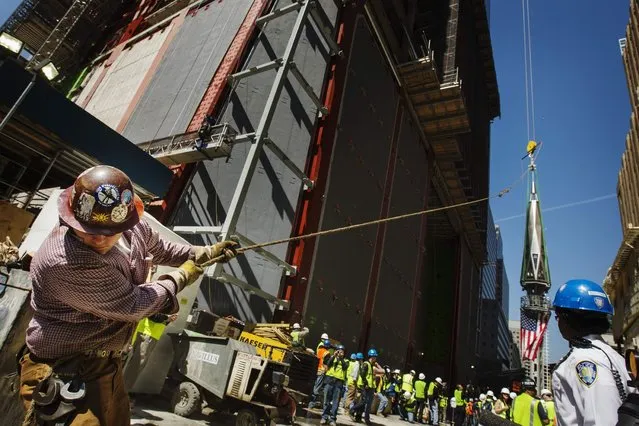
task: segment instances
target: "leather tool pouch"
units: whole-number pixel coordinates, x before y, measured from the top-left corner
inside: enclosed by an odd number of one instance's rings
[[[77,375],[78,368],[81,361],[77,359],[72,359],[52,366],[53,370],[51,374],[38,383],[33,393],[33,400],[36,423],[39,426],[63,426],[69,424],[79,404],[86,396],[86,385]]]

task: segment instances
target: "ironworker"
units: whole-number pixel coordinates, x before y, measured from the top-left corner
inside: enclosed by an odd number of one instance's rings
[[[317,352],[317,356],[319,360],[316,379],[314,386],[312,395],[308,405],[308,409],[313,409],[316,404],[322,404],[318,400],[323,394],[326,366],[324,365],[324,361],[327,355],[330,355],[330,349],[331,345],[329,340],[327,339],[323,341],[322,346],[318,346]]]
[[[180,310],[176,294],[195,281],[204,272],[199,265],[221,255],[225,261],[235,256],[235,242],[227,241],[204,247],[193,247],[164,240],[142,218],[143,206],[128,177],[120,170],[107,166],[96,166],[80,174],[73,185],[63,191],[58,202],[59,222],[44,241],[31,262],[32,295],[31,303],[34,313],[26,334],[26,352],[21,358],[20,394],[27,412],[25,423],[46,418],[61,424],[89,424],[122,425],[130,423],[129,399],[124,384],[122,372],[122,352],[127,350],[137,322],[158,313],[173,314]],[[177,270],[145,283],[152,262],[157,265],[180,266]],[[62,401],[59,393],[66,393],[65,398],[73,402]],[[58,394],[60,381],[66,384]]]
[[[494,404],[495,398],[494,392],[492,390],[488,390],[486,394],[486,397],[482,404],[482,408],[483,410],[492,412]]]
[[[464,420],[465,405],[465,401],[463,397],[464,392],[464,388],[462,384],[458,384],[454,392],[455,405],[454,414],[453,414],[455,426],[461,426]]]
[[[334,354],[325,360],[326,374],[324,389],[324,408],[320,424],[329,424],[332,426],[336,426],[337,414],[340,399],[344,385],[347,379],[347,372],[349,367],[349,363],[344,357],[344,346],[340,344],[336,346]]]
[[[446,424],[447,422],[447,417],[448,399],[446,396],[448,390],[447,388],[447,384],[448,383],[444,382],[442,391],[440,395],[439,402],[439,417],[440,423],[442,423]]]
[[[434,381],[431,381],[428,387],[427,394],[429,413],[429,423],[436,425],[439,423],[438,416],[438,401],[442,386],[443,382],[440,377],[436,377]]]
[[[515,402],[512,406],[513,418],[513,422],[520,425],[525,426],[533,425],[534,426],[549,425],[548,415],[541,401],[535,398],[536,394],[536,384],[531,378],[525,378],[522,382],[522,388],[524,392],[517,397]],[[567,425],[572,425],[577,423],[564,423]],[[590,423],[594,425],[598,423]]]
[[[505,419],[508,417],[508,413],[510,408],[509,401],[510,398],[509,393],[510,393],[508,388],[502,388],[500,394],[495,403],[493,407],[493,412],[497,415]]]
[[[324,332],[321,336],[320,339],[319,343],[317,345],[316,349],[316,353],[318,353],[321,347],[324,346],[325,341],[329,341],[330,344],[330,340],[328,334]]]
[[[550,424],[552,425],[556,424],[556,414],[554,402],[552,398],[552,392],[547,389],[542,389],[541,393],[542,401],[547,412]]]
[[[508,420],[511,420],[512,422],[513,416],[513,408],[515,400],[517,397],[517,393],[511,391],[509,397],[510,395],[510,407],[508,411]]]
[[[626,370],[625,361],[620,355],[603,341],[601,334],[606,333],[610,326],[609,318],[613,313],[613,308],[606,293],[600,285],[586,279],[576,279],[567,282],[558,289],[553,304],[560,332],[572,347],[557,365],[553,373],[552,386],[555,397],[555,409],[558,423],[563,425],[586,424],[595,424],[599,426],[616,425],[618,421],[618,409],[630,392],[635,392],[634,388],[629,388],[628,383],[630,377]]]
[[[415,398],[413,393],[409,392],[404,392],[401,399],[400,404],[402,408],[402,413],[401,418],[408,421],[409,423],[414,424],[415,422],[414,420],[416,404],[417,402]]]
[[[379,416],[388,416],[385,412],[387,407],[388,407],[389,401],[388,397],[386,395],[386,390],[391,380],[391,371],[388,366],[384,366],[383,369],[384,373],[380,376],[376,376],[376,395],[379,401],[376,414]]]
[[[350,410],[352,405],[356,398],[357,392],[357,383],[359,375],[359,369],[364,359],[363,353],[356,353],[355,356],[355,360],[351,360],[347,373],[347,391],[345,401],[345,409]]]
[[[377,362],[376,362],[378,354],[375,349],[370,349],[368,352],[368,360],[363,362],[360,368],[360,370],[357,384],[362,393],[361,399],[349,412],[351,418],[361,422],[362,416],[366,425],[371,425],[370,414],[375,389],[374,378],[375,374],[379,374],[381,369],[377,367]]]
[[[414,379],[416,373],[414,370],[410,370],[410,372],[403,375],[402,378],[402,386],[401,388],[402,392],[408,392],[412,393],[414,389],[413,385]]]
[[[293,347],[300,348],[306,348],[305,340],[305,336],[308,335],[309,331],[308,327],[301,328],[300,323],[293,323],[293,330],[291,333],[291,343]]]
[[[426,377],[424,373],[420,373],[417,380],[414,383],[414,394],[416,402],[417,421],[420,423],[423,423],[423,415],[424,409],[426,405],[426,386],[427,384],[425,380]]]

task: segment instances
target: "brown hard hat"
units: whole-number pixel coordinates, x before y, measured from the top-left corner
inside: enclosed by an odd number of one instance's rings
[[[79,175],[73,185],[63,191],[58,201],[58,210],[60,218],[68,225],[77,230],[90,234],[113,235],[130,229],[138,223],[144,211],[143,203],[135,193],[131,182],[127,175],[115,167],[100,165],[88,169]]]

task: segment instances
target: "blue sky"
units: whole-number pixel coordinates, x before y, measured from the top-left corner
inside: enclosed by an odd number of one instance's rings
[[[629,1],[617,0],[605,4],[592,0],[577,1],[530,0],[535,109],[537,139],[544,143],[538,159],[539,187],[542,209],[614,194],[630,116],[629,97],[617,39],[623,37],[628,19]],[[527,140],[525,101],[525,84],[521,2],[510,0],[491,0],[491,33],[501,99],[501,116],[492,126],[491,153],[491,190],[495,193],[518,177],[526,163],[521,162]],[[614,258],[621,241],[621,226],[616,197],[611,197],[596,202],[547,212],[543,217],[552,281],[551,298],[559,286],[568,279],[581,277],[601,282]],[[507,196],[491,203],[493,214],[502,231],[505,262],[510,282],[510,319],[519,319],[519,300],[523,294],[519,285],[519,278],[525,222],[523,217],[499,221],[525,212],[526,188],[524,183]],[[550,327],[550,360],[558,360],[568,348],[559,333],[553,317]]]
[[[538,161],[542,208],[549,208],[615,193],[620,160],[629,123],[629,99],[617,40],[624,35],[628,17],[629,1],[617,0],[605,4],[594,0],[530,0],[531,14],[534,88],[537,138],[544,143]],[[493,194],[509,184],[520,175],[525,164],[520,161],[527,142],[521,2],[513,0],[491,0],[491,32],[501,99],[501,118],[496,120],[492,128],[491,155],[491,188]],[[582,277],[601,282],[619,247],[621,231],[616,198],[609,198],[593,203],[551,211],[543,215],[553,284],[551,297],[562,282],[571,278]],[[525,185],[519,185],[512,193],[492,203],[493,214],[503,233],[505,262],[511,285],[509,317],[519,319],[519,299],[522,293],[518,284],[524,231],[524,217],[500,221],[523,213],[525,209]],[[551,323],[551,360],[558,360],[567,349],[553,319]],[[20,1],[4,0],[0,4],[0,22],[4,22]]]

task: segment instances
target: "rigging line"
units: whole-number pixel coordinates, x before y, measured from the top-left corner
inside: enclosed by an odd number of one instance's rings
[[[596,197],[584,200],[573,202],[555,206],[549,208],[543,209],[543,213],[544,213],[582,205],[597,202],[616,197],[615,193],[605,195]],[[527,214],[519,214],[496,220],[495,223],[502,222],[518,218],[525,217]]]
[[[489,196],[474,200],[446,206],[418,211],[401,215],[379,219],[332,229],[324,230],[312,233],[257,244],[239,248],[236,250],[238,254],[251,250],[259,249],[264,247],[286,243],[331,234],[348,231],[368,226],[375,225],[428,214],[445,211],[457,208],[476,204],[488,201],[494,198],[501,198],[512,190],[513,186],[519,182],[523,177],[523,175],[514,182],[512,186],[506,187],[497,193]],[[202,267],[206,267],[223,260],[224,256],[221,255],[200,265]]]
[[[525,84],[525,91],[526,113],[527,135],[527,139],[530,140],[531,133],[530,128],[529,97],[528,70],[527,38],[526,33],[526,9],[525,4],[526,0],[521,0],[522,6],[522,29],[523,33],[524,55]]]
[[[530,0],[526,0],[527,16],[527,29],[528,51],[529,58],[528,59],[529,70],[530,88],[531,117],[532,137],[534,141],[536,137],[535,124],[535,114],[534,91],[533,69],[532,52],[532,40],[530,18]]]

